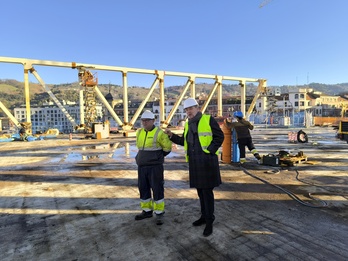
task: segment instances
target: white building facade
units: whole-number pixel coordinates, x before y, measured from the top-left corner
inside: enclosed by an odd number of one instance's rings
[[[59,108],[51,103],[47,103],[42,107],[31,107],[30,111],[31,115],[32,131],[33,133],[37,133],[44,132],[51,128],[55,128],[64,133],[69,133],[73,131],[73,125]],[[69,114],[75,121],[78,126],[81,122],[80,115],[80,106],[70,104],[72,105],[64,105],[64,107]],[[26,107],[14,108],[14,117],[20,122],[26,122]],[[100,119],[102,118],[102,108],[101,104],[96,106],[97,114],[97,118]]]
[[[186,112],[184,111],[183,102],[178,106],[178,107],[176,111],[171,120],[171,125],[174,126],[178,126],[182,120],[186,119]],[[169,99],[165,101],[165,118],[167,118],[170,112],[175,104],[176,100],[174,99]],[[158,118],[159,120],[159,116],[160,108],[159,104],[154,103],[153,106],[153,113],[155,114],[157,120]],[[156,125],[159,126],[159,122],[160,121],[156,120]]]

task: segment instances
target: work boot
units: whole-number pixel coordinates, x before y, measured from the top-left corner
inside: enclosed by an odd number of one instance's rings
[[[240,160],[240,164],[243,165],[245,162],[246,164],[246,159],[245,158],[241,158]]]
[[[203,236],[207,237],[207,236],[211,235],[213,231],[213,227],[212,223],[208,222],[210,223],[207,223],[205,228],[203,232]]]
[[[141,220],[147,218],[151,218],[153,215],[153,211],[144,211],[143,209],[142,213],[135,216],[135,220]]]
[[[160,213],[162,214],[156,214],[156,225],[162,225],[164,223],[163,218],[164,213]]]
[[[200,218],[192,223],[193,226],[200,226],[206,223],[206,222],[205,218],[201,217]]]

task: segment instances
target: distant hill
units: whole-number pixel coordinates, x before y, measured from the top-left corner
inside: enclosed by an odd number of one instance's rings
[[[0,101],[10,110],[25,104],[24,91],[24,82],[20,82],[15,80],[6,79],[4,80],[0,80]],[[307,85],[297,86],[269,86],[269,88],[280,88],[282,93],[286,93],[293,89],[302,88],[310,88],[328,95],[339,95],[348,94],[348,83],[336,84],[335,85],[329,84],[311,83]],[[60,101],[79,101],[79,91],[81,88],[77,81],[72,83],[56,84],[46,84]],[[45,102],[50,100],[50,97],[38,83],[30,83],[30,90],[31,104],[34,105],[40,106]],[[106,84],[101,84],[97,86],[104,95],[110,92],[114,99],[123,99],[123,89],[120,85]],[[144,99],[148,92],[148,87],[130,86],[128,89],[128,99],[131,101]],[[234,85],[229,85],[223,84],[223,96],[226,97],[236,96],[240,95],[240,86],[236,84]],[[165,88],[165,94],[166,98],[177,98],[181,93],[183,86],[171,86]],[[196,95],[208,95],[213,86],[212,84],[202,83],[196,83]],[[257,88],[257,84],[247,84],[246,92],[248,96],[253,96]],[[159,89],[157,88],[152,95],[151,100],[159,99]],[[3,115],[0,109],[0,116]]]
[[[280,86],[282,93],[286,93],[290,91],[288,90],[299,88],[311,88],[316,91],[322,92],[323,94],[330,95],[341,95],[348,94],[348,83],[332,84],[312,83],[311,83],[307,85],[295,86]]]

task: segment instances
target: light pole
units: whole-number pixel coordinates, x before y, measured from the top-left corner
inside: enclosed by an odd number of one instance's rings
[[[291,103],[292,113],[292,124],[294,127],[294,107],[291,101],[289,100],[290,105]],[[291,125],[291,122],[290,123]]]
[[[285,121],[285,94],[283,97],[283,115]]]

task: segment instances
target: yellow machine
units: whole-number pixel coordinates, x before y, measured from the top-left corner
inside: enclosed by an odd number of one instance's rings
[[[348,121],[340,121],[339,124],[337,133],[337,137],[341,140],[343,140],[347,141],[348,144]]]

